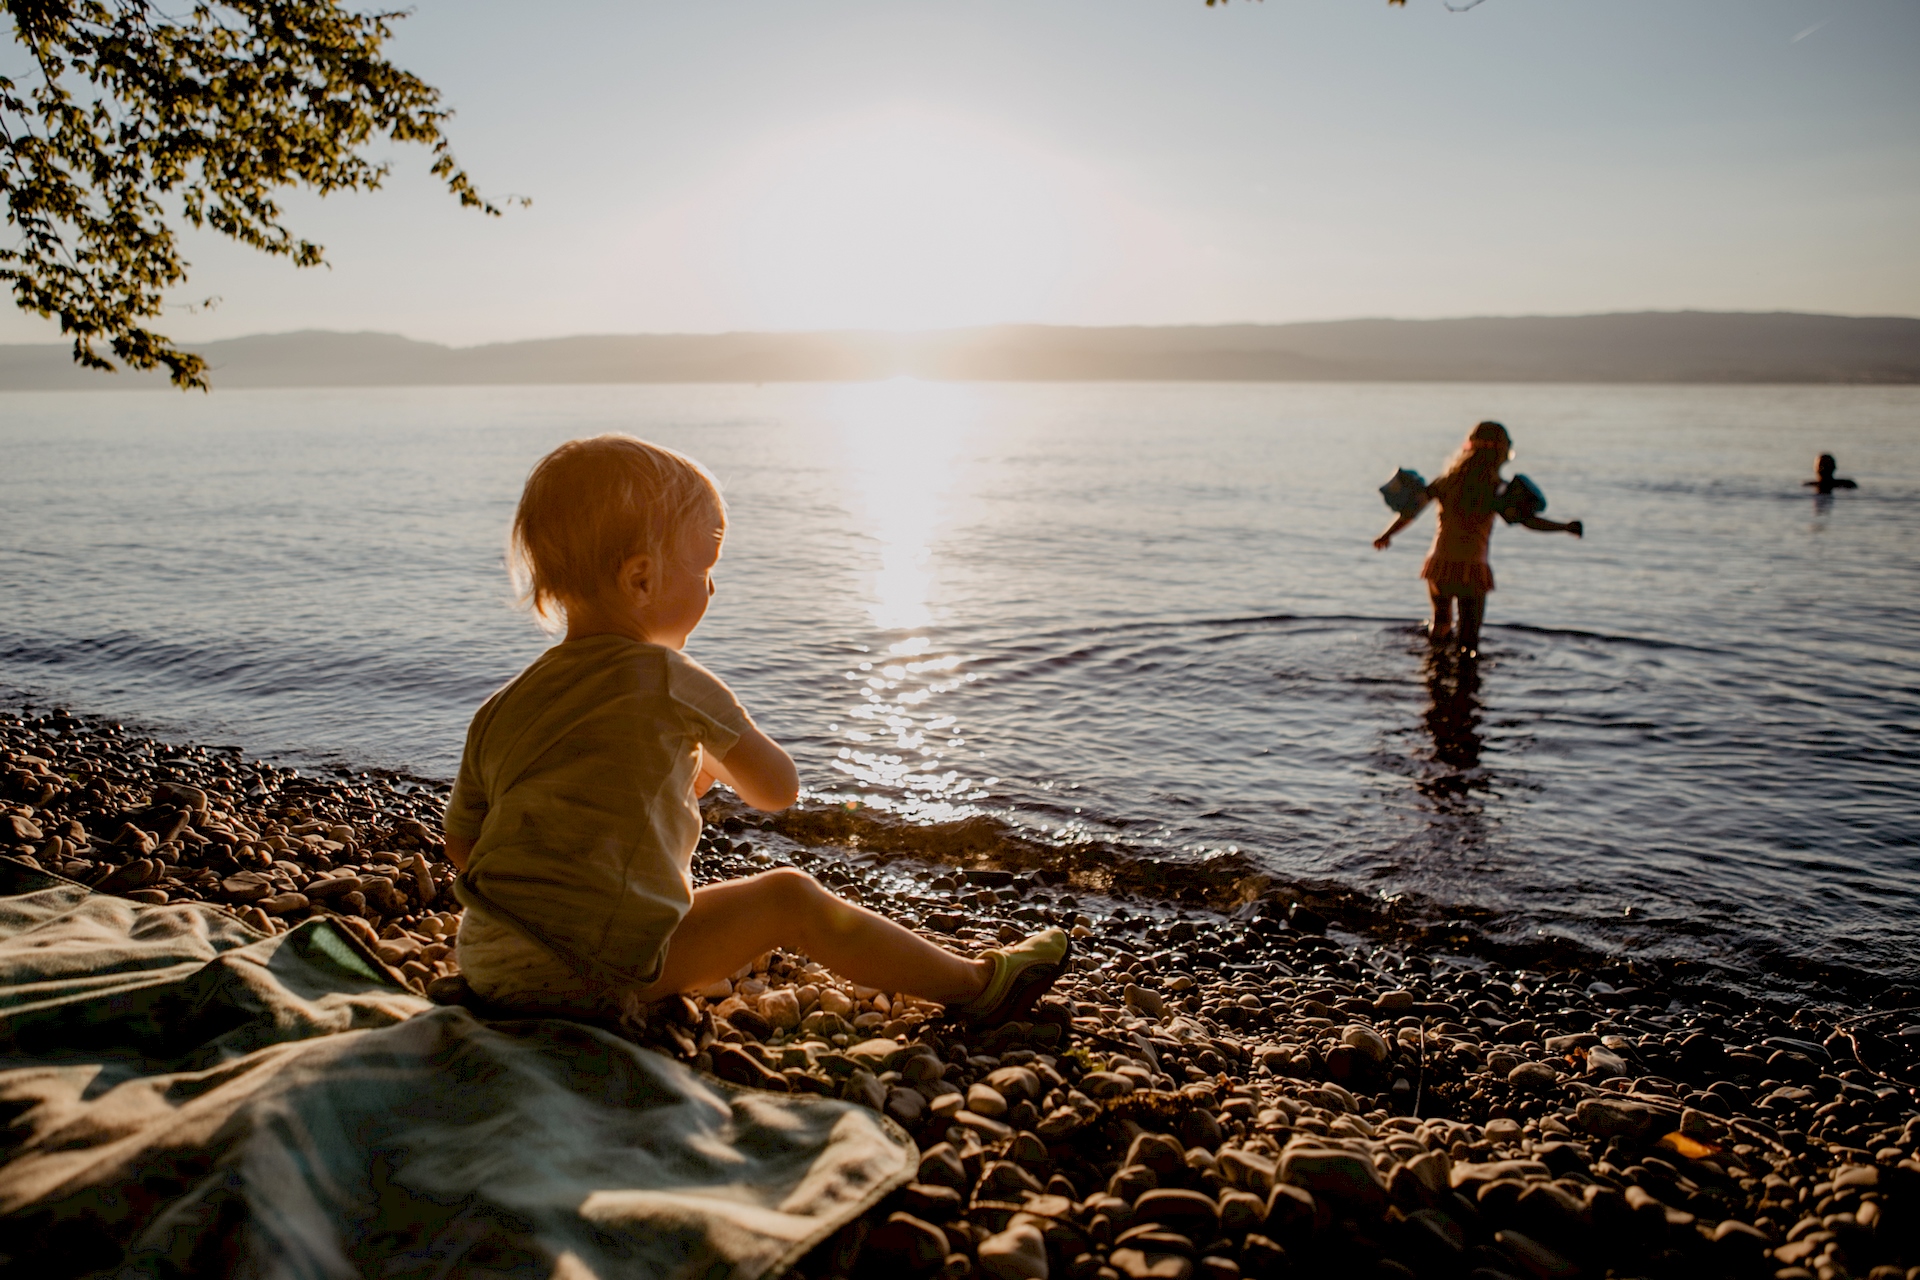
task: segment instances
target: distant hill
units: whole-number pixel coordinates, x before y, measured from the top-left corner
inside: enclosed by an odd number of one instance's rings
[[[1920,383],[1920,319],[1813,315],[1680,312],[1412,321],[1362,320],[1292,324],[1090,328],[1020,325],[912,333],[850,332],[584,336],[456,348],[379,333],[300,332],[246,337],[201,345],[216,387],[817,381],[868,380],[903,375],[949,380],[1046,381],[1408,381],[1656,383]],[[160,375],[99,375],[73,367],[65,345],[0,345],[0,390],[149,388],[166,385]]]

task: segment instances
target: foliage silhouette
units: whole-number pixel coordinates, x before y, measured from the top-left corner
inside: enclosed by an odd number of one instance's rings
[[[432,151],[430,170],[464,206],[499,215],[456,162],[441,128],[450,115],[436,89],[380,57],[400,12],[351,12],[335,0],[194,0],[179,13],[142,0],[4,0],[15,38],[31,68],[24,84],[0,75],[0,185],[18,241],[0,251],[0,273],[21,309],[57,319],[80,365],[114,369],[100,345],[131,369],[166,368],[176,386],[206,388],[205,362],[144,325],[163,311],[165,292],[188,278],[175,233],[180,223],[213,230],[303,268],[323,264],[323,248],[286,228],[276,194],[299,185],[323,194],[379,188],[390,168],[362,154],[378,138],[424,145]]]
[[[99,346],[133,370],[165,367],[176,386],[207,388],[205,362],[142,323],[163,313],[166,292],[188,279],[175,232],[179,223],[209,229],[305,268],[324,264],[324,249],[285,227],[276,193],[298,186],[325,193],[378,189],[390,168],[362,154],[377,137],[430,147],[431,171],[463,205],[499,216],[454,159],[441,126],[451,115],[436,89],[379,56],[402,11],[352,12],[338,0],[195,0],[178,15],[145,0],[3,0],[31,68],[27,84],[0,75],[0,186],[18,242],[0,249],[0,273],[21,309],[58,320],[82,366],[111,371],[116,367]]]

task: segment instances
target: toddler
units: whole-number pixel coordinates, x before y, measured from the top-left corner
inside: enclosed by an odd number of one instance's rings
[[[473,719],[445,819],[446,851],[460,873],[455,892],[466,908],[458,935],[458,964],[475,993],[497,1004],[527,1013],[630,1019],[650,1000],[717,982],[776,945],[803,953],[854,982],[945,1003],[956,1017],[977,1025],[994,1025],[1024,1013],[1063,971],[1071,944],[1058,928],[972,959],[947,951],[895,922],[831,895],[809,875],[789,867],[694,890],[688,870],[702,822],[697,798],[717,779],[755,809],[779,810],[795,802],[799,779],[789,755],[755,725],[725,684],[681,651],[708,606],[726,527],[726,511],[714,481],[698,463],[670,450],[621,434],[564,443],[534,466],[511,526],[510,563],[525,605],[565,636],[483,704]]]

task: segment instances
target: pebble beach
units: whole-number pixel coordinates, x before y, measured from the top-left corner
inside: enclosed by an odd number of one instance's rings
[[[1276,1280],[1283,1276],[1475,1277],[1920,1277],[1920,996],[1894,986],[1836,1005],[1742,995],[1699,973],[1625,957],[1475,948],[1472,936],[1416,929],[1227,866],[1169,887],[1144,868],[1082,865],[1034,850],[905,837],[873,849],[830,809],[758,816],[720,799],[709,802],[695,875],[712,881],[788,864],[953,946],[977,950],[1055,924],[1074,936],[1073,970],[1025,1020],[971,1034],[913,996],[851,985],[800,956],[773,952],[718,986],[665,1003],[648,1017],[647,1042],[737,1086],[841,1097],[888,1115],[919,1144],[918,1176],[800,1264],[808,1280],[909,1275],[957,1280]],[[317,915],[338,918],[410,989],[444,1003],[464,1000],[453,943],[460,912],[438,836],[444,786],[431,780],[342,769],[308,774],[218,748],[157,741],[110,723],[58,713],[0,715],[0,852],[47,872],[144,903],[212,902],[268,933]]]

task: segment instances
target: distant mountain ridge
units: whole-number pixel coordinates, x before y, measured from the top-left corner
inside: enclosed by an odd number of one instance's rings
[[[840,332],[582,336],[455,348],[382,333],[313,331],[243,337],[198,345],[216,388],[348,386],[715,382],[863,381],[904,375],[943,380],[1030,381],[1357,381],[1675,383],[1920,383],[1920,319],[1777,313],[1650,312],[1576,316],[1098,328],[1014,325],[910,333]],[[73,366],[65,344],[0,345],[0,390],[147,389],[166,385],[160,374],[96,374]]]

